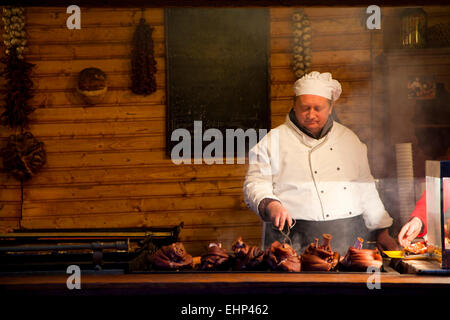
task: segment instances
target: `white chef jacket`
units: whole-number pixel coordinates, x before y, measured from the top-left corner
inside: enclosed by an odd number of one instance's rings
[[[276,199],[281,202],[293,219],[321,221],[350,218],[362,214],[366,227],[370,230],[386,228],[392,225],[393,220],[386,211],[380,198],[370,171],[367,155],[367,148],[351,130],[335,121],[330,131],[322,138],[317,140],[305,134],[290,120],[288,115],[285,123],[272,130],[256,145],[249,151],[249,166],[243,187],[245,202],[257,214],[260,201],[266,198]]]

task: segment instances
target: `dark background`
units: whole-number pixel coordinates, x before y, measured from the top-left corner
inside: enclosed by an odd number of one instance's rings
[[[216,9],[198,8],[182,9],[172,8],[166,10],[167,94],[168,126],[167,139],[168,153],[177,142],[171,142],[172,131],[177,128],[189,129],[193,140],[193,120],[202,121],[204,131],[210,128],[220,129],[225,139],[225,129],[270,129],[269,72],[269,51],[268,44],[269,10],[264,8],[259,9],[229,8]]]

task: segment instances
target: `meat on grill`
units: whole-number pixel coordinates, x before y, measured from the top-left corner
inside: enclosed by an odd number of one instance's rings
[[[238,271],[247,270],[259,270],[264,268],[264,251],[256,246],[249,246],[243,241],[241,236],[234,241],[232,245],[232,249],[234,253],[234,258],[233,269]]]
[[[265,259],[271,269],[279,271],[298,272],[301,270],[301,263],[300,258],[295,251],[290,245],[286,243],[282,244],[278,241],[274,241],[271,245],[266,251],[265,255]]]
[[[177,242],[167,246],[164,246],[158,250],[152,255],[148,258],[153,267],[157,269],[175,270],[180,269],[189,269],[193,267],[193,259],[191,255],[187,253],[184,246],[181,242]]]
[[[207,270],[211,271],[218,270],[225,270],[229,268],[229,262],[230,258],[225,248],[222,248],[222,243],[210,243],[206,254],[202,255],[201,259],[200,270]]]
[[[310,244],[305,251],[301,256],[302,269],[305,271],[327,271],[334,270],[338,265],[340,256],[338,252],[333,252],[330,243],[332,236],[329,234],[323,234],[323,241],[321,245],[316,237],[315,242]]]
[[[358,238],[354,246],[350,246],[344,258],[341,262],[342,266],[346,269],[353,271],[366,271],[370,267],[374,267],[378,269],[381,269],[383,263],[382,258],[377,248],[373,249],[362,249],[363,238]]]

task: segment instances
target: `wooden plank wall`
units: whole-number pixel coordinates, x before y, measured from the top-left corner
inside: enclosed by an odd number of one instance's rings
[[[165,78],[164,11],[160,9],[145,9],[145,18],[154,29],[153,35],[157,65],[157,92],[147,97],[135,95],[130,90],[130,44],[133,32],[141,16],[141,9],[118,9],[82,8],[82,30],[68,30],[65,25],[68,16],[63,8],[28,8],[26,13],[29,44],[28,60],[36,65],[34,70],[35,96],[32,103],[39,108],[32,114],[30,131],[46,144],[48,163],[38,175],[23,185],[23,206],[20,208],[20,186],[11,178],[3,177],[1,222],[3,226],[27,228],[65,228],[170,226],[185,222],[181,236],[188,250],[194,253],[202,252],[210,240],[220,240],[229,245],[237,235],[244,234],[253,243],[260,243],[260,224],[258,218],[245,207],[242,195],[242,185],[246,167],[241,165],[210,166],[206,165],[175,165],[165,155]],[[94,106],[86,106],[75,91],[78,72],[87,67],[98,67],[108,75],[109,90],[103,102]],[[1,137],[6,137],[11,133],[2,127]]]
[[[23,200],[20,183],[1,173],[0,226],[28,228],[68,228],[165,226],[186,223],[180,237],[192,254],[201,254],[210,240],[221,240],[227,248],[237,236],[242,235],[249,243],[260,244],[261,224],[257,216],[247,209],[243,201],[242,184],[246,169],[246,165],[174,165],[165,155],[165,77],[164,16],[163,9],[145,9],[145,17],[154,29],[155,52],[157,63],[157,92],[147,97],[134,95],[130,90],[130,40],[141,15],[140,9],[82,8],[82,30],[69,30],[65,27],[67,15],[64,8],[35,8],[27,8],[27,29],[29,40],[28,60],[36,65],[33,77],[35,88],[34,106],[39,107],[32,115],[30,131],[45,143],[49,162],[38,175],[23,185]],[[365,30],[363,8],[307,8],[313,31],[313,70],[329,71],[342,83],[343,93],[336,107],[337,114],[343,123],[353,129],[369,146],[372,155],[373,146],[371,133],[382,124],[372,121],[372,98],[373,90],[371,61],[375,52],[381,48],[381,32]],[[291,67],[291,8],[271,8],[271,96],[272,128],[282,123],[292,104],[292,84],[295,79]],[[78,72],[87,67],[99,67],[108,75],[109,89],[103,102],[95,106],[86,106],[75,91]],[[1,127],[0,134],[3,143],[11,131]]]

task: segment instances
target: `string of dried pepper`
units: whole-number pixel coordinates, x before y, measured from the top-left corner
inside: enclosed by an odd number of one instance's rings
[[[156,91],[156,82],[155,78],[156,68],[156,62],[154,56],[154,47],[152,37],[152,33],[153,29],[147,24],[145,19],[141,18],[133,36],[132,46],[133,45],[131,56],[132,73],[131,77],[132,83],[131,89],[133,93],[143,95],[148,95]]]
[[[34,109],[28,102],[33,96],[32,92],[33,82],[31,79],[31,72],[34,65],[25,61],[25,59],[20,59],[17,52],[14,47],[2,60],[0,61],[6,65],[1,75],[5,77],[6,83],[5,88],[7,93],[4,102],[5,111],[0,116],[2,124],[12,128],[27,127],[29,121],[28,116]]]

